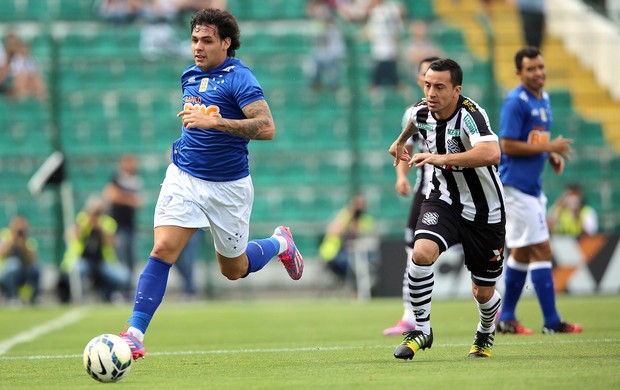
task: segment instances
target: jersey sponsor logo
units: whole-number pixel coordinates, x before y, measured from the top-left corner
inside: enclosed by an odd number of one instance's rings
[[[201,81],[199,89],[199,92],[205,92],[207,89],[209,81],[209,78],[203,78]]]
[[[184,99],[184,103],[197,104],[201,104],[202,102],[202,98],[199,96],[185,96]]]
[[[460,131],[461,130],[457,129],[448,128],[447,131],[448,135],[452,136],[457,137],[460,135]]]
[[[469,100],[465,99],[462,104],[468,111],[473,113],[474,112],[478,111],[475,104]]]
[[[198,109],[199,110],[207,115],[211,117],[217,117],[221,118],[222,116],[220,112],[220,108],[218,106],[214,105],[205,106],[204,104],[196,104],[186,103],[184,106],[184,110],[190,108]]]
[[[471,134],[478,134],[479,132],[474,120],[473,119],[468,113],[467,115],[465,115],[463,120],[469,129],[469,130]]]
[[[550,133],[548,131],[539,129],[539,128],[534,127],[530,132],[528,136],[528,141],[526,141],[530,144],[540,144],[549,142],[550,137]]]
[[[423,224],[428,225],[436,225],[438,222],[439,218],[439,214],[435,212],[427,212],[423,214],[422,222]]]
[[[422,130],[429,131],[434,131],[434,127],[433,126],[429,124],[416,122],[415,124],[417,128]]]

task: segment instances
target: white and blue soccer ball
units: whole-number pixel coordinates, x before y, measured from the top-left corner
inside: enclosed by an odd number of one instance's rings
[[[119,336],[112,334],[103,334],[93,338],[86,346],[83,355],[83,362],[87,373],[96,380],[102,382],[115,382],[124,378],[130,371],[133,362],[131,350],[127,343]]]

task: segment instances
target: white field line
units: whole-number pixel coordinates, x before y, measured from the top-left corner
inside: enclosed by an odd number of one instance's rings
[[[80,309],[74,309],[59,317],[20,333],[15,336],[0,342],[0,355],[4,354],[17,344],[29,342],[34,340],[38,337],[64,327],[80,320],[84,314],[84,310]]]
[[[216,355],[225,354],[245,354],[268,353],[314,352],[331,351],[363,350],[382,349],[393,349],[397,344],[389,345],[361,346],[310,347],[292,348],[282,348],[223,350],[189,351],[161,352],[147,353],[147,357],[166,356]],[[549,341],[517,342],[503,342],[499,345],[519,346],[524,345],[559,344],[592,343],[620,343],[620,339],[599,339],[577,340],[555,340]],[[13,357],[0,356],[0,361],[17,360],[35,360],[58,359],[69,359],[80,358],[83,356],[76,354],[74,355],[46,355],[24,356],[11,356]],[[433,344],[433,347],[454,348],[465,348],[470,346],[470,344]]]

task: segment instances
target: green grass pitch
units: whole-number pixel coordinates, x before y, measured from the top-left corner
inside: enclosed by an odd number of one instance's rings
[[[82,365],[82,351],[88,341],[100,333],[119,333],[131,311],[130,305],[15,308],[0,307],[0,389],[85,389],[103,386],[132,389],[491,389],[620,389],[620,296],[563,297],[558,298],[558,308],[566,319],[584,324],[584,333],[576,335],[541,335],[541,315],[535,298],[525,297],[518,307],[519,318],[537,333],[531,336],[497,335],[492,359],[467,359],[467,354],[478,322],[474,300],[434,300],[432,322],[435,338],[433,348],[419,352],[412,361],[396,360],[392,354],[401,337],[384,337],[381,330],[397,321],[403,307],[398,299],[375,299],[367,303],[336,299],[303,299],[197,302],[185,303],[168,300],[163,303],[152,322],[146,338],[147,358],[136,362],[127,377],[115,384],[100,384],[87,375]]]

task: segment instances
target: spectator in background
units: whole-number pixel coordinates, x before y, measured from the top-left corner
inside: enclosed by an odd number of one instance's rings
[[[161,58],[174,58],[180,56],[184,56],[189,58],[190,54],[186,47],[177,37],[173,25],[178,13],[175,3],[169,0],[148,0],[143,4],[143,8],[141,14],[141,20],[145,22],[141,30],[139,47],[143,58],[150,61],[155,61]]]
[[[47,98],[47,86],[36,60],[32,57],[29,45],[18,37],[15,33],[10,32],[5,36],[4,43],[4,55],[0,55],[0,90],[3,90],[9,98],[19,101],[23,101],[32,98],[43,101]]]
[[[95,10],[96,12],[102,20],[118,25],[122,25],[132,23],[138,19],[142,12],[143,8],[142,0],[99,0],[95,5]]]
[[[0,94],[5,95],[9,94],[11,84],[10,73],[10,53],[6,49],[3,42],[0,40]]]
[[[324,2],[330,5],[333,9],[337,10],[338,14],[346,20],[353,23],[364,22],[368,15],[368,6],[372,0],[324,0]]]
[[[401,53],[401,36],[403,33],[403,27],[404,9],[401,4],[382,0],[371,0],[368,9],[368,17],[364,30],[364,34],[370,43],[370,55],[373,63],[371,72],[370,89],[371,99],[376,102],[382,98],[379,95],[380,89],[386,87],[392,87],[396,89],[401,89],[402,85],[399,75],[399,57]]]
[[[87,290],[87,286],[93,287],[99,294],[104,302],[112,302],[113,292],[119,292],[126,288],[130,280],[129,272],[117,259],[114,245],[117,225],[113,218],[105,213],[104,202],[103,198],[93,194],[88,200],[83,210],[78,213],[74,230],[63,260],[61,264],[61,271],[66,274],[78,271],[82,289],[82,294]]]
[[[420,86],[420,90],[423,90],[423,75],[420,77],[419,71],[421,62],[430,57],[442,57],[443,55],[441,49],[429,38],[427,33],[428,25],[424,20],[414,20],[409,25],[409,35],[408,40],[405,46],[405,52],[408,68],[412,70],[411,74],[412,78]]]
[[[143,205],[144,201],[142,195],[143,184],[141,179],[138,174],[139,162],[137,156],[129,154],[121,157],[117,171],[105,188],[104,193],[105,198],[110,207],[110,215],[115,221],[117,225],[117,229],[115,234],[116,252],[120,261],[126,266],[129,271],[130,275],[133,275],[135,267],[136,218],[138,209]],[[125,289],[126,297],[130,297],[133,289],[131,278]]]
[[[28,219],[20,215],[12,217],[8,228],[3,229],[0,234],[0,287],[6,294],[10,303],[17,303],[21,299],[32,304],[36,302],[39,291],[40,270],[37,261],[37,243],[35,239],[30,236]]]
[[[204,231],[199,229],[194,234],[180,254],[178,259],[175,264],[183,280],[183,293],[188,300],[195,297],[197,293],[194,277],[194,269],[196,260],[201,247],[202,240],[204,239]]]
[[[326,228],[325,234],[319,248],[319,253],[321,257],[326,263],[329,270],[343,280],[347,277],[349,269],[352,269],[349,258],[350,244],[357,238],[370,234],[372,231],[374,223],[373,219],[367,212],[367,207],[365,198],[361,195],[356,195],[351,200],[348,205],[340,210]]]
[[[550,210],[547,221],[552,234],[573,236],[577,238],[596,234],[598,230],[598,216],[595,210],[585,202],[583,191],[581,186],[577,184],[569,184],[558,200],[553,205]]]
[[[191,15],[200,10],[207,8],[214,8],[223,10],[227,9],[227,0],[173,0],[176,8],[177,14],[177,19],[179,23],[183,26],[187,25],[186,24],[185,18]]]
[[[346,53],[346,49],[344,37],[335,19],[335,10],[327,3],[323,0],[311,0],[307,3],[306,10],[309,17],[319,23],[319,33],[316,37],[312,53],[312,60],[310,64],[310,75],[311,85],[314,90],[318,90],[325,88],[332,90],[336,90],[341,86],[340,83],[343,63]]]
[[[509,3],[516,4],[521,18],[521,22],[523,37],[526,46],[542,48],[544,34],[545,22],[544,0],[507,0]]]

